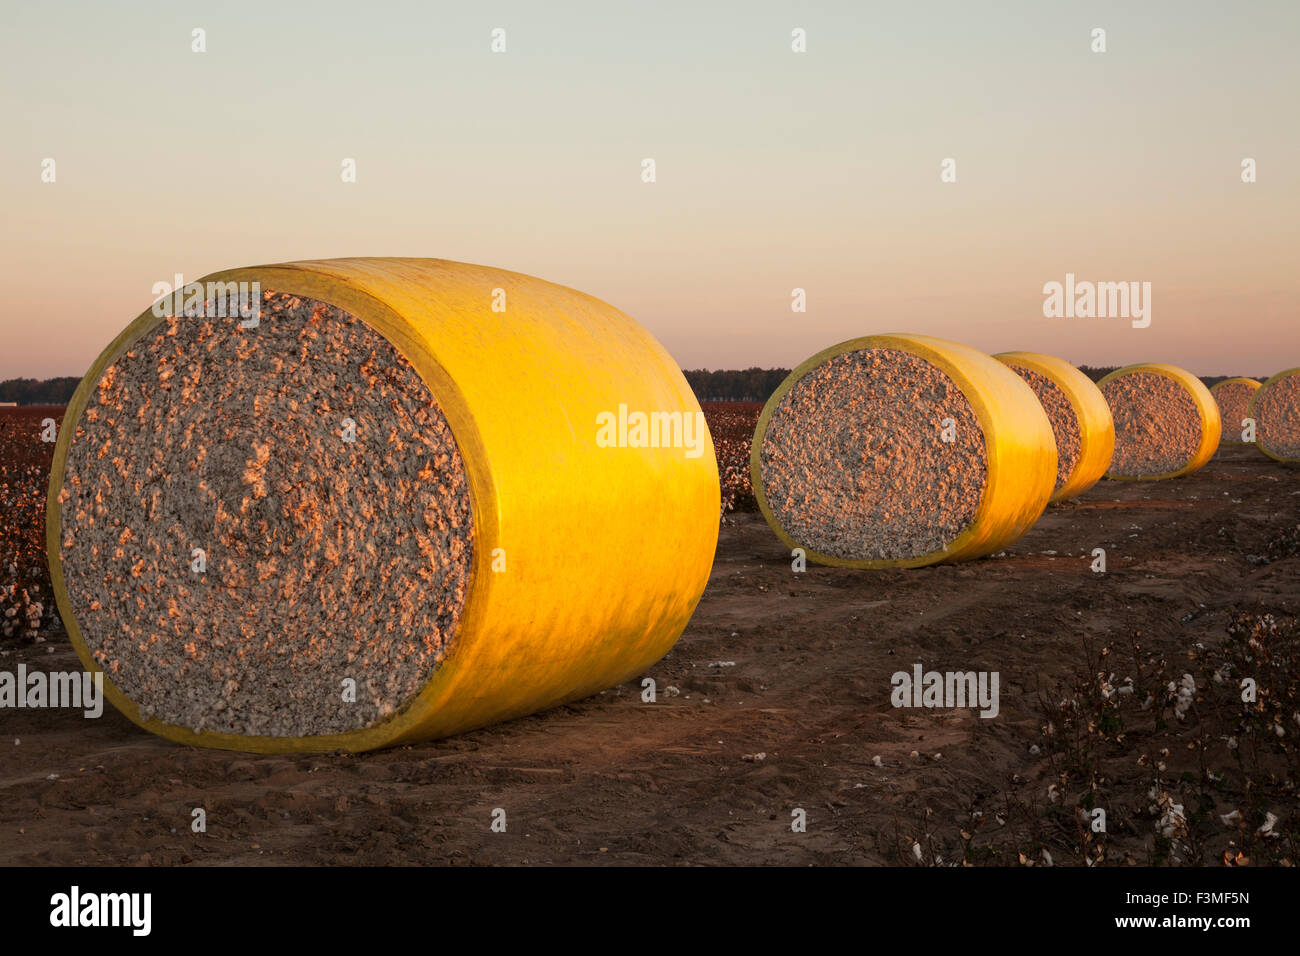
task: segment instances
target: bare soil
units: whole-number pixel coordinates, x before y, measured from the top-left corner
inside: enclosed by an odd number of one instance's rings
[[[1051,507],[1029,534],[1001,555],[962,565],[874,572],[812,566],[800,574],[758,514],[728,515],[708,590],[679,645],[647,674],[657,682],[657,703],[643,703],[638,682],[556,710],[441,741],[364,755],[260,756],[179,747],[139,730],[110,708],[96,721],[69,710],[0,710],[0,864],[873,864],[958,863],[965,831],[992,848],[975,862],[1031,862],[1039,847],[1070,863],[1070,835],[1050,822],[1048,790],[1058,778],[1044,752],[1041,698],[1079,669],[1083,647],[1141,631],[1148,646],[1175,659],[1221,642],[1231,615],[1244,608],[1294,614],[1300,601],[1300,555],[1277,533],[1300,525],[1300,470],[1241,447],[1226,450],[1192,477],[1154,484],[1104,481],[1075,501]],[[918,662],[927,669],[999,671],[1002,712],[992,720],[968,710],[894,709],[890,677]],[[1142,821],[1150,785],[1147,769],[1120,751],[1111,789],[1112,841],[1106,862],[1149,862],[1158,839]],[[0,644],[0,668],[78,669],[76,657],[59,634],[46,631],[44,644]],[[206,809],[207,833],[190,832],[193,808]],[[1097,546],[1107,549],[1107,572],[1090,570]],[[791,832],[794,810],[806,810],[807,832]],[[1294,810],[1275,807],[1284,817],[1275,829],[1294,828]],[[491,830],[495,809],[505,810],[506,833]],[[1131,803],[1133,831],[1116,824]]]

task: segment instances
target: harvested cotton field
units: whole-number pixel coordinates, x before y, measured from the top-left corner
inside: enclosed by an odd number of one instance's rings
[[[70,445],[62,493],[60,554],[71,607],[94,659],[147,718],[199,731],[295,737],[357,730],[393,713],[426,682],[451,647],[465,599],[475,539],[465,467],[444,416],[421,379],[393,346],[353,316],[319,301],[266,291],[258,333],[250,336],[235,322],[172,316],[102,372]],[[339,690],[348,679],[360,685],[354,699]],[[196,574],[192,557],[201,551],[207,568]]]
[[[735,401],[707,401],[701,403],[714,444],[718,465],[721,490],[721,511],[724,521],[729,513],[758,510],[750,479],[750,448],[754,432],[762,407],[761,402]]]
[[[846,343],[818,355],[794,371],[768,403],[755,434],[751,471],[761,507],[780,538],[816,559],[871,565],[925,563],[982,553],[1022,532],[1045,505],[1057,470],[1049,422],[1029,388],[1001,364],[963,347],[922,336],[875,336]],[[1025,468],[1016,487],[1001,486],[1006,514],[989,519],[990,526],[1008,518],[996,532],[976,527],[976,518],[991,499],[984,414],[991,420],[1000,416],[1024,430]],[[954,370],[966,362],[965,386],[982,403],[980,412],[942,363]],[[975,540],[977,550],[960,555],[958,543]]]
[[[1219,409],[1222,428],[1220,440],[1222,444],[1239,444],[1246,443],[1242,436],[1246,426],[1244,420],[1249,417],[1250,403],[1260,386],[1259,382],[1252,379],[1232,378],[1218,383],[1210,388]]]
[[[989,560],[909,571],[810,566],[794,574],[789,553],[757,513],[732,513],[722,530],[707,590],[683,637],[668,655],[625,682],[564,707],[437,741],[364,753],[254,755],[182,746],[144,732],[111,706],[98,721],[65,709],[7,711],[0,769],[0,865],[521,865],[798,865],[819,864],[1043,866],[1045,849],[1058,867],[1249,863],[1252,867],[1295,863],[1300,830],[1290,715],[1300,704],[1295,668],[1300,562],[1294,472],[1247,448],[1228,448],[1205,468],[1175,483],[1108,482],[1048,510],[1028,533]],[[891,707],[889,675],[918,661],[934,668],[1001,672],[1001,714],[992,721],[960,708],[924,715]],[[42,630],[43,644],[0,639],[0,668],[78,669],[79,660],[56,623]],[[1272,689],[1265,709],[1243,711],[1236,674],[1249,674]],[[1106,806],[1110,825],[1102,834],[1076,826],[1076,806]],[[1190,839],[1169,832],[1161,801],[1183,805]],[[485,825],[491,808],[507,807],[512,825],[504,834]],[[790,833],[791,807],[808,809],[808,832]],[[208,833],[191,833],[190,812],[209,807]],[[1189,711],[1179,693],[1186,672],[1197,688]],[[1106,574],[1091,571],[1097,546],[1109,551]],[[658,702],[643,701],[643,676],[658,682]]]
[[[1103,378],[1099,386],[1111,409],[1115,430],[1115,446],[1108,477],[1123,479],[1152,479],[1180,476],[1204,465],[1219,443],[1219,411],[1207,388],[1189,373],[1171,366],[1137,365],[1120,369]]]
[[[0,637],[34,640],[57,619],[42,538],[37,532],[42,527],[48,478],[54,443],[43,438],[51,427],[56,430],[64,414],[61,406],[26,406],[0,409]]]
[[[1256,419],[1258,445],[1271,457],[1282,460],[1300,461],[1300,369],[1293,369],[1273,377],[1255,394],[1249,414]]]

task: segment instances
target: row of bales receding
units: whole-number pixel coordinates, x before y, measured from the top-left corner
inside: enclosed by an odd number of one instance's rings
[[[695,396],[670,354],[631,318],[595,298],[529,276],[444,260],[369,258],[288,263],[219,272],[194,285],[255,290],[234,315],[205,303],[155,302],[103,350],[59,422],[46,503],[46,549],[56,607],[83,667],[101,676],[108,701],[139,726],[179,743],[261,752],[367,750],[448,735],[579,699],[644,674],[682,634],[709,580],[718,532],[719,476],[710,440]],[[857,567],[912,567],[989,555],[1024,535],[1049,504],[1082,494],[1103,477],[1152,480],[1190,473],[1219,447],[1221,409],[1199,379],[1169,365],[1128,366],[1096,383],[1059,358],[1020,351],[991,357],[967,346],[921,335],[878,335],[849,341],[812,356],[781,384],[760,415],[749,464],[755,498],[778,537],[816,562]],[[1245,406],[1260,448],[1277,458],[1300,459],[1296,369],[1260,387]],[[629,414],[678,422],[680,443],[634,437]],[[618,417],[618,438],[592,427]]]
[[[924,335],[890,334],[857,338],[818,352],[793,371],[766,402],[754,434],[750,464],[752,487],[761,512],[781,541],[818,563],[861,568],[912,567],[977,558],[1003,549],[1033,526],[1048,505],[1081,495],[1100,480],[1163,480],[1191,474],[1209,462],[1223,439],[1253,441],[1268,455],[1283,462],[1300,460],[1300,368],[1281,373],[1263,384],[1236,378],[1209,389],[1191,372],[1160,362],[1118,368],[1095,383],[1071,364],[1053,356],[1023,351],[988,356],[970,347]],[[1239,420],[1243,429],[1223,434],[1222,421]]]
[[[1276,460],[1284,462],[1300,461],[1300,368],[1292,368],[1276,374],[1263,383],[1247,378],[1234,378],[1219,382],[1211,388],[1223,422],[1222,443],[1227,444],[1255,444],[1263,453]]]

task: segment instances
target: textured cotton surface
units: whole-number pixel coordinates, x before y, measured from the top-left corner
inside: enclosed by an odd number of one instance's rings
[[[1258,399],[1256,408],[1257,436],[1260,442],[1276,455],[1286,458],[1300,458],[1300,374],[1292,374],[1279,379],[1262,391]]]
[[[945,548],[974,520],[988,476],[984,434],[968,399],[944,372],[922,359],[901,350],[875,348],[849,352],[826,361],[803,376],[784,395],[771,416],[760,453],[760,470],[769,507],[786,532],[800,545],[829,556],[859,560],[894,560],[918,557]],[[953,442],[943,440],[945,419],[951,419]]]
[[[350,314],[321,302],[266,291],[258,328],[242,329],[237,318],[169,317],[105,370],[90,397],[70,445],[61,504],[61,558],[68,595],[86,645],[112,681],[139,706],[142,715],[193,729],[276,737],[354,731],[392,713],[423,685],[449,650],[468,589],[473,549],[472,510],[464,465],[447,422],[415,370],[387,340]],[[206,571],[194,571],[195,548],[206,553]]]
[[[1115,447],[1110,468],[1112,474],[1130,477],[1154,476],[1171,473],[1185,467],[1194,457],[1202,437],[1200,415],[1194,399],[1180,383],[1169,376],[1150,372],[1135,372],[1113,379],[1100,387],[1112,411],[1115,427]]]
[[[1213,393],[1219,408],[1222,423],[1221,444],[1242,444],[1243,421],[1249,414],[1249,406],[1256,389],[1241,383],[1226,383],[1215,388]]]
[[[1067,394],[1050,378],[1036,371],[1023,366],[1010,365],[1032,389],[1042,404],[1051,424],[1058,454],[1058,469],[1054,488],[1059,489],[1067,482],[1078,463],[1081,447],[1081,429],[1077,413]]]

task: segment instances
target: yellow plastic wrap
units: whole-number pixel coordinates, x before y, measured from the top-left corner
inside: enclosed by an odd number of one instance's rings
[[[1071,364],[1055,356],[1030,352],[1008,352],[992,356],[1005,364],[1022,366],[1045,376],[1065,394],[1072,406],[1080,427],[1080,448],[1078,458],[1068,478],[1052,495],[1050,501],[1054,503],[1075,497],[1089,489],[1104,476],[1110,464],[1115,442],[1115,429],[1109,406],[1099,389],[1087,376]]]
[[[136,705],[105,677],[107,699],[140,727],[183,744],[258,752],[366,750],[448,735],[579,699],[642,674],[670,648],[684,629],[707,583],[717,540],[719,481],[712,440],[704,430],[702,454],[691,458],[679,448],[610,448],[597,445],[597,415],[629,409],[697,414],[698,402],[672,357],[635,321],[599,299],[533,277],[475,265],[430,259],[360,258],[301,262],[235,269],[207,276],[200,282],[259,282],[262,289],[309,297],[344,309],[387,338],[410,363],[433,394],[455,435],[468,474],[475,529],[471,583],[450,652],[420,691],[392,715],[357,731],[308,737],[273,737],[201,732],[142,718]],[[58,605],[73,645],[87,670],[98,671],[71,611],[59,557],[61,489],[71,437],[103,370],[162,321],[147,309],[96,360],[69,404],[55,451],[47,509],[47,551]],[[506,312],[493,311],[494,289],[506,290]],[[505,558],[505,572],[492,571],[496,554]]]
[[[1239,377],[1223,380],[1210,387],[1211,394],[1215,396],[1217,405],[1219,390],[1227,386],[1234,385],[1246,386],[1252,393],[1257,393],[1262,384],[1254,379]],[[1221,444],[1251,444],[1240,440],[1242,423],[1222,422],[1222,410],[1220,406],[1221,420]],[[1252,394],[1252,405],[1254,394]]]
[[[1201,439],[1196,452],[1182,468],[1167,473],[1154,475],[1119,475],[1108,471],[1106,477],[1113,480],[1161,480],[1183,476],[1197,471],[1211,459],[1218,448],[1221,431],[1221,422],[1217,403],[1210,391],[1197,376],[1181,368],[1163,363],[1140,363],[1118,369],[1106,375],[1097,383],[1099,388],[1119,377],[1139,373],[1148,373],[1166,376],[1181,385],[1191,397],[1197,408],[1201,425]]]
[[[792,371],[766,403],[757,425],[751,450],[751,482],[761,513],[777,536],[789,549],[802,548],[810,561],[826,565],[870,569],[898,567],[910,568],[971,559],[996,552],[1023,535],[1042,515],[1055,485],[1057,457],[1052,425],[1033,391],[1016,373],[989,356],[964,345],[925,335],[883,334],[849,340],[815,354]],[[943,371],[963,393],[982,427],[987,453],[987,479],[973,522],[943,549],[905,559],[862,560],[841,558],[818,552],[794,540],[775,517],[765,494],[761,472],[761,451],[770,418],[789,389],[813,368],[844,353],[875,348],[899,350],[916,356]]]
[[[1259,422],[1257,412],[1257,406],[1266,390],[1282,379],[1295,375],[1300,374],[1300,366],[1277,373],[1271,377],[1256,390],[1252,398],[1248,415],[1256,422],[1256,444],[1258,448],[1271,458],[1280,462],[1293,462],[1300,461],[1300,458],[1286,457],[1269,448],[1262,439],[1258,429]]]

